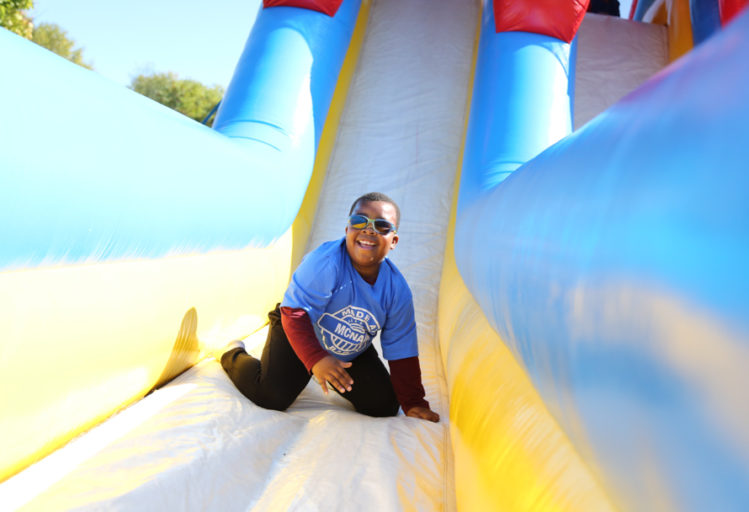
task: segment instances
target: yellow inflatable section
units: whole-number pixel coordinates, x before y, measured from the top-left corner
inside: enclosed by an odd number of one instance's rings
[[[294,226],[269,247],[149,259],[55,266],[39,269],[0,273],[0,324],[15,328],[0,344],[0,388],[10,391],[1,395],[0,482],[7,478],[167,382],[198,362],[205,347],[248,336],[267,323],[267,314],[283,294],[293,270],[303,254],[337,128],[366,27],[369,3],[364,1],[338,81],[316,157],[313,177]],[[20,340],[37,340],[33,345]]]
[[[33,308],[45,321],[28,323],[23,326],[25,338],[39,341],[33,345],[16,343],[13,337],[4,339],[0,377],[2,389],[14,391],[2,394],[2,465],[0,475],[5,479],[123,407],[142,397],[156,386],[169,380],[198,361],[198,340],[219,333],[246,334],[262,325],[262,311],[268,309],[271,295],[249,294],[242,284],[260,278],[264,288],[281,292],[286,285],[291,267],[291,237],[287,235],[271,248],[152,260],[83,265],[0,274],[0,286],[5,292],[1,298],[2,324],[16,324],[24,309]],[[155,318],[149,313],[157,308],[162,309],[169,303],[169,323],[162,316]],[[116,300],[102,301],[102,290],[117,289]],[[153,289],[155,283],[160,291],[158,295],[142,292]],[[227,289],[226,283],[237,283]]]

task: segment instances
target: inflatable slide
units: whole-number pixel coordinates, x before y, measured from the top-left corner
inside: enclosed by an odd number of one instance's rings
[[[2,30],[0,149],[0,509],[14,510],[746,510],[749,505],[749,408],[743,392],[749,385],[749,177],[749,13],[743,0],[638,0],[628,20],[587,13],[587,0],[265,0],[211,130]],[[268,311],[277,303],[304,253],[342,235],[352,200],[375,189],[392,196],[401,207],[400,243],[390,255],[413,289],[426,398],[443,419],[435,424],[407,417],[369,418],[354,412],[348,402],[311,384],[285,413],[258,408],[237,391],[211,354],[231,340],[240,339],[257,355],[264,344]]]

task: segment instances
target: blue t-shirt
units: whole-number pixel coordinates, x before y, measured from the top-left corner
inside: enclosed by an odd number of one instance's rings
[[[351,361],[368,348],[376,334],[380,332],[383,355],[388,361],[418,356],[417,338],[412,295],[405,279],[393,263],[386,258],[381,265],[375,285],[368,284],[354,268],[346,249],[345,238],[337,240],[324,243],[305,257],[293,275],[281,305],[287,307],[304,309],[308,313],[318,339],[324,349],[339,360]]]

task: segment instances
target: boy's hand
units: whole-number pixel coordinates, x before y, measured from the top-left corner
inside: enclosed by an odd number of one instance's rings
[[[440,417],[437,413],[426,407],[416,406],[418,407],[413,407],[406,412],[406,416],[411,417],[427,420],[433,422],[439,422]]]
[[[326,382],[328,382],[342,393],[346,391],[351,391],[353,380],[345,369],[352,366],[352,362],[342,362],[332,356],[328,355],[316,363],[312,368],[312,372],[319,382],[324,393],[328,395],[328,390]]]

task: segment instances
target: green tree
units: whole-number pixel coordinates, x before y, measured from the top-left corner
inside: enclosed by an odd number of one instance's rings
[[[88,69],[93,69],[90,64],[84,62],[82,54],[83,48],[74,48],[75,42],[68,37],[67,32],[57,25],[49,23],[41,23],[33,28],[31,40],[41,46],[72,62]]]
[[[130,88],[135,91],[200,122],[209,114],[212,109],[221,99],[224,92],[222,87],[217,85],[210,88],[196,81],[187,79],[179,79],[176,74],[169,72],[167,73],[156,73],[149,75],[139,75],[131,81]]]
[[[33,7],[33,0],[0,0],[0,26],[5,28],[25,38],[30,39],[32,32],[32,23],[24,11]]]

